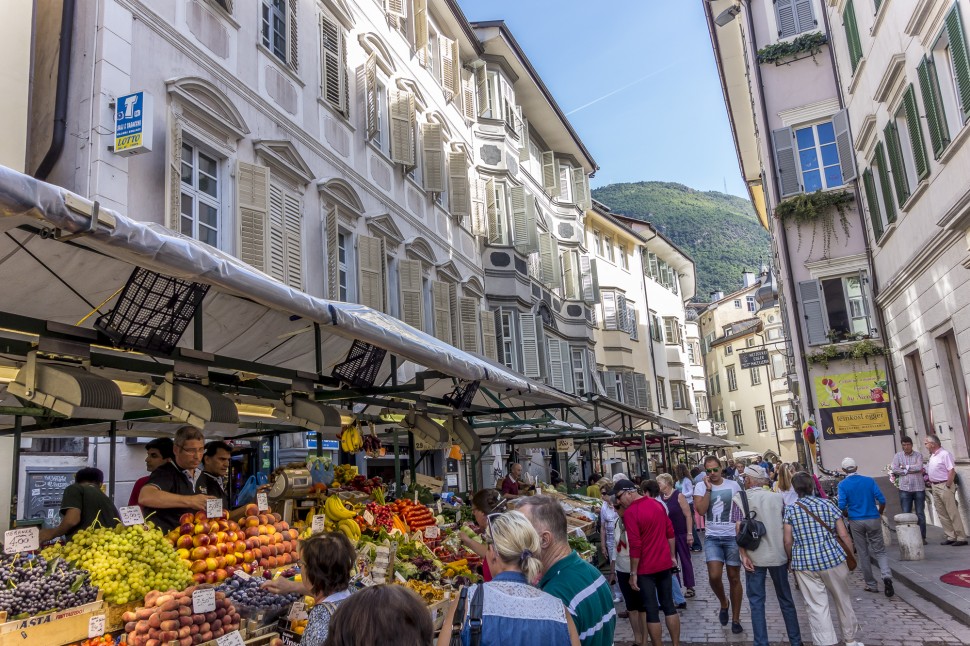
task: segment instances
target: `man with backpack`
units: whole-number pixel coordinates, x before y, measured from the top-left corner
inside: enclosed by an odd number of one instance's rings
[[[783,495],[769,490],[770,477],[764,468],[756,463],[746,467],[742,474],[745,489],[733,497],[731,520],[736,523],[737,537],[742,564],[746,572],[746,586],[751,615],[754,646],[769,646],[765,608],[766,600],[766,577],[770,576],[783,617],[791,646],[798,646],[802,644],[797,614],[788,578],[787,559],[784,543],[783,517],[785,508]]]

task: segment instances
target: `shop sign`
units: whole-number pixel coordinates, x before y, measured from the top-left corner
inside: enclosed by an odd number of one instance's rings
[[[126,95],[118,98],[115,105],[115,125],[114,152],[121,155],[128,156],[144,152],[150,152],[152,147],[153,131],[153,107],[152,96],[146,92],[142,91]]]
[[[556,441],[556,451],[559,453],[570,453],[574,452],[574,442],[572,438],[557,438]]]
[[[878,370],[867,370],[858,372],[825,374],[814,377],[814,387],[819,409],[819,421],[824,439],[841,439],[851,437],[866,437],[892,434],[893,430],[889,408],[891,400],[885,373]]]
[[[740,365],[742,369],[747,369],[755,367],[767,366],[770,362],[768,349],[761,349],[743,353],[740,353]]]

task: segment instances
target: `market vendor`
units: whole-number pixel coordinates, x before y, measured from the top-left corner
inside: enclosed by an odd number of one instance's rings
[[[101,526],[110,528],[116,525],[119,514],[110,498],[101,491],[104,478],[102,470],[88,467],[80,470],[75,474],[75,483],[67,487],[64,491],[60,508],[61,522],[57,527],[41,530],[39,534],[40,542],[43,543],[63,535],[69,540],[79,531],[88,528],[97,521]]]
[[[138,503],[143,507],[146,516],[166,533],[179,526],[180,517],[187,512],[206,511],[206,499],[213,497],[201,492],[199,483],[202,476],[200,466],[205,449],[204,437],[199,429],[191,426],[183,426],[177,430],[174,439],[174,460],[163,464],[154,471],[140,493]]]
[[[513,463],[510,467],[508,474],[502,482],[501,490],[504,498],[514,498],[526,493],[528,489],[534,488],[533,486],[521,480],[523,469],[522,465],[518,463]]]
[[[133,487],[128,503],[130,507],[138,504],[139,496],[142,489],[148,481],[155,470],[164,463],[174,459],[174,447],[172,439],[167,437],[152,439],[146,446],[146,455],[145,462],[149,475],[144,476],[136,481]]]

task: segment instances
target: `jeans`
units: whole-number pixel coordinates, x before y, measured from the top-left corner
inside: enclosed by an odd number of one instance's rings
[[[734,536],[725,537],[705,536],[704,550],[706,562],[716,561],[721,562],[729,566],[740,567],[741,563],[739,549]]]
[[[788,578],[787,565],[767,567],[756,567],[754,572],[746,572],[746,589],[750,607],[754,646],[769,646],[769,641],[765,609],[766,599],[766,575],[770,575],[778,602],[785,622],[789,643],[793,646],[798,646],[802,643],[798,619]]]
[[[926,535],[925,502],[926,493],[925,490],[911,492],[900,490],[899,493],[901,507],[903,513],[913,513],[913,508],[915,503],[915,513],[918,519],[918,523],[922,537],[925,541]]]

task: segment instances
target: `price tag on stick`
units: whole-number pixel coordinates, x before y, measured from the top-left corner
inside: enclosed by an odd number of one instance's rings
[[[215,611],[216,607],[215,588],[196,589],[192,594],[193,610],[193,614],[202,614]]]
[[[4,535],[4,554],[11,554],[39,549],[39,530],[36,526],[16,529],[6,531]]]
[[[440,529],[436,526],[429,526],[424,529],[424,534],[425,538],[433,540],[438,538],[440,534]]]
[[[307,618],[307,614],[305,611],[305,604],[302,602],[294,602],[291,607],[288,615],[287,619],[291,621],[305,619]]]
[[[311,526],[311,533],[315,534],[321,532],[325,531],[325,524],[326,518],[322,515],[316,515],[313,519]]]
[[[206,514],[209,519],[218,519],[223,517],[223,503],[220,498],[206,499]]]
[[[374,516],[369,510],[365,510],[363,514],[363,518],[368,525],[373,525],[375,520]]]
[[[226,634],[216,639],[217,646],[245,646],[245,642],[238,630]]]
[[[242,580],[249,580],[253,577],[242,569],[239,569],[235,571],[234,575]]]
[[[268,503],[268,495],[264,492],[259,492],[256,496],[258,511],[262,512],[271,510]]]
[[[126,506],[119,508],[120,520],[124,526],[130,526],[144,524],[145,521],[141,507],[137,505],[132,506]]]
[[[88,638],[95,638],[104,635],[106,622],[106,615],[96,615],[89,618],[88,634]]]

